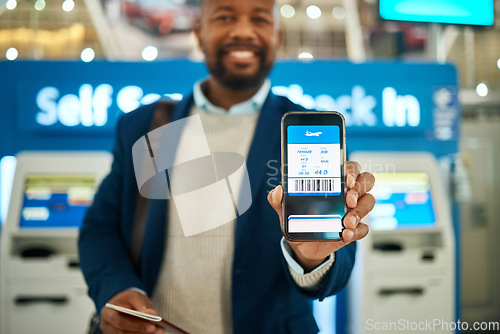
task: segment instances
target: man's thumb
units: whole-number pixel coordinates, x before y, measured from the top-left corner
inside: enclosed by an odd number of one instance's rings
[[[156,315],[156,312],[154,311],[152,303],[150,299],[145,295],[139,292],[135,291],[133,291],[133,293],[130,297],[129,301],[131,305],[132,309],[142,312]]]

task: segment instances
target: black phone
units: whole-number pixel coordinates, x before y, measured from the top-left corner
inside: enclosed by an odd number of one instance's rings
[[[342,220],[346,212],[344,171],[345,165],[345,119],[340,113],[331,111],[319,112],[305,111],[303,112],[290,112],[284,115],[281,122],[282,170],[283,199],[282,204],[282,221],[285,237],[292,241],[329,241],[342,239],[343,224]]]

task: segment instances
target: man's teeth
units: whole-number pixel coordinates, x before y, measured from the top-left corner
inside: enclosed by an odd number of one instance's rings
[[[245,58],[249,58],[253,57],[253,52],[249,51],[233,51],[229,54],[233,57],[241,59]]]

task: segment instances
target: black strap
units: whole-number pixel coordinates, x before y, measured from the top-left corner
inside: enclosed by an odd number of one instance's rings
[[[140,260],[148,212],[150,200],[142,196],[138,193],[135,212],[130,254],[132,262],[137,273],[140,273]],[[169,100],[160,100],[157,104],[153,115],[150,127],[150,131],[169,123],[176,105],[176,102]],[[88,333],[91,334],[100,334],[100,316],[96,313],[92,315],[92,316],[89,322]]]
[[[132,262],[138,274],[140,271],[140,261],[146,225],[150,203],[150,199],[143,197],[138,193],[136,204],[136,206],[130,254]],[[170,122],[176,105],[177,103],[171,100],[160,100],[157,104],[151,122],[150,131],[165,125]]]

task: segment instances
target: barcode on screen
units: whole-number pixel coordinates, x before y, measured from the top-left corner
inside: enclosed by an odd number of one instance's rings
[[[299,192],[334,192],[334,179],[295,179],[294,182],[294,191]]]

